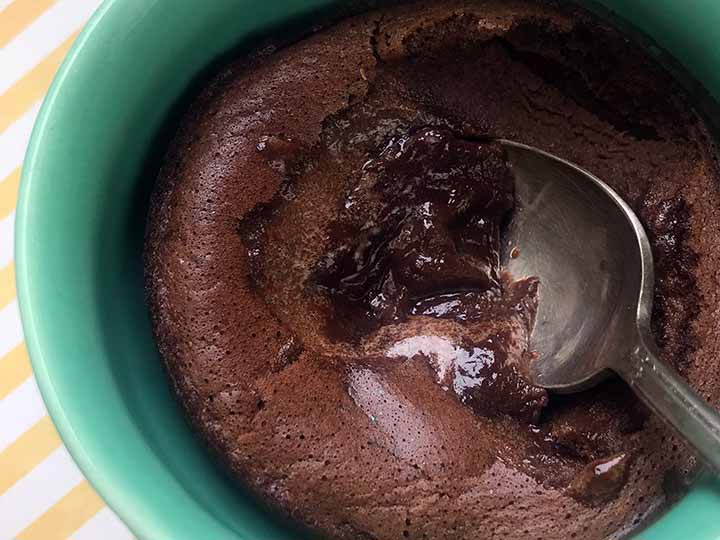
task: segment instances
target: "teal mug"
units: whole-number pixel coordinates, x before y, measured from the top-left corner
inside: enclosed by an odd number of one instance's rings
[[[26,338],[35,373],[50,412],[70,452],[93,485],[138,537],[149,540],[207,540],[296,538],[306,536],[255,504],[251,496],[225,476],[191,434],[166,384],[152,337],[143,297],[142,246],[147,197],[157,156],[152,153],[168,135],[166,120],[178,112],[194,81],[227,51],[256,44],[261,37],[281,25],[305,23],[334,2],[330,0],[275,0],[266,3],[247,0],[154,0],[106,0],[79,37],[60,70],[40,112],[25,163],[16,226],[18,292]],[[686,82],[711,120],[720,121],[713,102],[720,97],[720,4],[715,0],[607,0],[584,3],[624,28],[638,30],[646,46],[664,60]],[[715,480],[701,479],[685,497],[639,536],[642,540],[720,539],[720,484]]]

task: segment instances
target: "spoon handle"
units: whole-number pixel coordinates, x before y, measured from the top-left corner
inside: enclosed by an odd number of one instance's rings
[[[631,361],[617,367],[618,372],[634,390],[641,399],[680,434],[697,452],[702,459],[717,472],[720,472],[720,414],[715,410],[688,385],[676,371],[660,360],[652,350],[641,343],[631,354]]]

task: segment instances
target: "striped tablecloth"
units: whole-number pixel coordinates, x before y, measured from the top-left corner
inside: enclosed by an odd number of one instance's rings
[[[133,536],[88,484],[65,449],[48,416],[31,371],[20,322],[14,280],[13,249],[13,229],[17,194],[22,161],[32,128],[42,100],[57,68],[80,30],[102,0],[0,0],[0,540],[130,540]]]

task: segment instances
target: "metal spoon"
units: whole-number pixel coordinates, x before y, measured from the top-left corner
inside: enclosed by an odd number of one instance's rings
[[[636,215],[614,191],[595,176],[573,164],[537,149],[511,141],[501,140],[507,151],[515,174],[517,209],[503,239],[502,264],[514,277],[537,276],[540,280],[540,299],[536,322],[531,338],[531,348],[540,355],[530,366],[531,378],[535,384],[557,392],[576,392],[594,385],[613,371],[623,378],[652,410],[668,422],[716,471],[720,471],[720,415],[689,387],[674,369],[659,359],[650,329],[654,276],[652,253],[647,236]]]

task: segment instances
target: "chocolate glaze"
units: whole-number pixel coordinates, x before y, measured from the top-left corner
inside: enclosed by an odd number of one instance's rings
[[[678,86],[619,34],[581,12],[528,1],[447,1],[394,6],[347,20],[287,48],[241,60],[214,79],[189,112],[166,159],[153,200],[146,248],[148,299],[158,343],[174,387],[198,431],[240,480],[285,512],[327,535],[342,538],[475,538],[480,530],[486,538],[602,538],[624,536],[673,498],[693,471],[693,460],[683,446],[616,379],[576,396],[549,395],[528,384],[525,372],[532,353],[526,349],[538,283],[512,280],[498,271],[494,246],[497,224],[512,206],[506,164],[499,149],[482,141],[498,135],[536,146],[574,161],[610,183],[637,211],[649,232],[657,265],[656,304],[652,325],[664,354],[714,404],[720,396],[719,337],[720,198],[715,148]],[[472,220],[483,213],[445,204],[453,184],[460,185],[482,164],[475,189],[489,184],[501,196],[481,227]],[[411,167],[442,172],[455,162],[464,171],[439,189]],[[419,140],[428,130],[437,132],[454,150],[434,160],[432,143]],[[420,151],[418,160],[388,158],[403,138]],[[450,256],[418,273],[417,249]],[[429,234],[416,225],[425,202],[444,207],[431,215]],[[347,258],[365,240],[381,257]],[[483,198],[484,188],[461,192],[469,207]],[[379,221],[378,238],[363,228],[368,218]],[[357,187],[356,207],[344,208]]]

